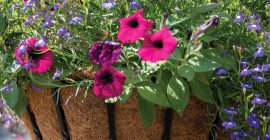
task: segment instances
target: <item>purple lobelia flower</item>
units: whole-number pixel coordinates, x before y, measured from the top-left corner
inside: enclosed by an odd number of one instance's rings
[[[50,28],[48,27],[54,26],[54,22],[52,21],[52,17],[53,15],[48,12],[46,12],[44,18],[44,22],[40,25],[45,28]]]
[[[267,102],[267,100],[262,98],[261,99],[259,94],[255,94],[252,100],[251,99],[251,104],[257,105],[261,105]]]
[[[9,82],[4,88],[0,90],[1,91],[4,93],[9,93],[11,90],[11,84]]]
[[[70,30],[65,27],[62,27],[57,30],[57,35],[61,37],[66,39],[70,39],[72,35],[73,34],[69,31]]]
[[[260,75],[263,71],[262,66],[261,67],[258,63],[255,68],[250,69],[250,71],[254,73],[259,73]]]
[[[46,45],[46,37],[42,35],[41,36],[40,40],[38,40],[38,41],[34,43],[34,48],[39,49],[43,48],[42,47]]]
[[[253,80],[257,81],[255,82],[261,82],[259,83],[265,82],[268,80],[264,77],[256,75],[254,75],[252,76]]]
[[[215,74],[218,75],[227,75],[228,73],[229,72],[225,69],[221,68],[222,69],[218,69]]]
[[[249,67],[242,69],[240,73],[240,76],[248,76],[252,74],[252,72],[247,68]]]
[[[264,48],[266,47],[262,46],[260,46],[257,42],[257,48],[253,55],[254,59],[258,58],[256,57],[263,57],[264,55]]]
[[[245,17],[241,11],[238,11],[238,15],[235,17],[234,22],[237,23],[241,23],[244,19]]]
[[[239,131],[234,131],[236,132],[233,132],[229,134],[229,138],[234,139],[239,139],[243,136],[243,132]]]
[[[237,127],[237,125],[234,121],[232,117],[227,121],[223,122],[222,125],[226,130],[229,129],[231,129]]]
[[[52,78],[54,80],[60,77],[61,76],[61,72],[57,67],[56,70]]]
[[[72,17],[69,21],[69,24],[71,24],[75,25],[80,23],[81,21],[82,23],[83,18],[79,16],[74,16],[76,17]]]
[[[141,4],[136,0],[132,0],[129,5],[129,7],[131,10],[140,9],[141,8]]]
[[[260,24],[258,19],[256,20],[255,20],[252,22],[248,22],[246,28],[251,31],[252,30],[257,30],[258,31],[262,29],[262,28]]]
[[[121,44],[117,42],[107,41],[103,42],[95,42],[90,49],[88,55],[91,60],[95,63],[99,65],[107,64],[112,64],[118,62],[121,52]]]
[[[265,42],[268,43],[270,42],[270,32],[266,32],[263,34],[267,37],[266,38]]]
[[[267,103],[267,107],[270,108],[270,103]]]
[[[249,82],[251,81],[247,81],[247,82],[243,84],[242,82],[240,85],[240,86],[245,92],[247,88],[248,89],[249,89],[253,87],[253,85]]]
[[[102,4],[102,5],[105,9],[109,10],[114,7],[116,6],[116,2],[113,0],[107,0],[107,1]]]
[[[240,64],[244,70],[245,67],[246,69],[247,67],[250,63],[251,62],[247,61],[247,58],[242,58]]]
[[[40,87],[36,86],[33,85],[32,88],[33,89],[36,91],[40,91],[42,89]]]
[[[50,7],[51,12],[52,11],[56,11],[60,8],[59,7],[57,4]]]
[[[260,119],[256,114],[252,113],[249,115],[247,122],[248,120],[249,127],[255,129],[259,129],[260,127]]]
[[[270,140],[270,129],[268,129],[267,133],[265,135],[265,139],[263,140]]]
[[[237,113],[235,108],[233,107],[229,107],[231,108],[225,108],[224,111],[226,114],[231,115],[236,115]]]
[[[29,15],[24,23],[24,25],[31,25],[32,23],[32,16]]]

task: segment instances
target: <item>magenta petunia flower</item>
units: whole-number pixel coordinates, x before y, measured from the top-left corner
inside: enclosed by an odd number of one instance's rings
[[[168,59],[170,56],[170,55],[175,49],[177,45],[177,39],[173,37],[171,33],[168,28],[164,27],[164,28],[150,35],[146,35],[146,36],[144,39],[142,46],[143,47],[139,49],[138,53],[142,60],[146,61],[155,62]]]
[[[99,97],[106,98],[120,96],[122,93],[123,89],[123,85],[125,82],[126,77],[125,74],[122,73],[113,68],[111,65],[103,65],[102,68],[97,71],[94,75],[94,84],[93,88],[95,95]]]
[[[123,18],[119,20],[120,24],[120,29],[117,35],[118,40],[122,42],[123,43],[133,43],[145,36],[148,31],[151,30],[154,23],[153,21],[145,19],[143,15],[143,11],[142,10],[138,10],[137,12],[130,16],[126,18]]]
[[[41,41],[34,38],[30,38],[22,42],[19,46],[15,48],[15,56],[16,60],[20,63],[22,67],[28,70],[33,73],[37,73],[41,74],[44,73],[50,69],[53,63],[53,55],[52,51],[48,49],[45,43],[40,43]]]
[[[121,47],[120,43],[109,41],[102,42],[98,41],[100,42],[95,42],[90,49],[88,54],[90,59],[95,63],[99,65],[108,64],[112,64],[117,62],[120,56],[121,52]]]

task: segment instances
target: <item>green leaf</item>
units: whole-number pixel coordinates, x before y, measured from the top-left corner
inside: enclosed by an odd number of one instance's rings
[[[218,38],[211,36],[207,35],[203,35],[202,37],[201,35],[201,40],[205,42],[210,43],[211,41],[218,40]]]
[[[30,80],[35,84],[39,86],[48,87],[53,87],[51,88],[57,87],[61,87],[62,85],[62,83],[58,80],[53,80],[51,79],[52,75],[51,77],[48,72],[47,73],[40,75],[42,74],[37,74],[29,73]]]
[[[209,87],[210,86],[197,79],[195,79],[190,82],[191,89],[193,93],[193,95],[194,95],[199,99],[205,102],[212,103],[214,103],[215,102],[212,92],[211,88]]]
[[[146,100],[152,103],[167,107],[171,106],[170,105],[165,94],[161,88],[161,87],[156,84],[155,84],[151,82],[144,82],[138,86],[137,89],[139,94]]]
[[[7,27],[6,19],[2,13],[0,13],[0,32],[1,34],[4,33]]]
[[[187,78],[188,81],[190,81],[194,78],[195,72],[195,71],[191,66],[187,65],[180,65],[182,66],[178,67],[177,71],[178,75],[180,75],[182,77]]]
[[[3,97],[6,103],[10,108],[14,108],[16,105],[19,99],[20,94],[18,88],[17,83],[13,81],[10,86],[11,86],[11,91],[8,93],[2,93],[2,97]]]
[[[138,96],[138,108],[140,115],[145,127],[149,128],[151,127],[154,120],[156,114],[155,105],[147,101],[143,98],[140,96]]]
[[[210,11],[218,7],[220,5],[217,3],[206,3],[208,4],[201,5],[194,9],[193,14],[205,13]]]
[[[120,97],[120,103],[123,104],[127,101],[132,94],[133,92],[133,88],[132,84],[128,84],[130,85],[125,86],[124,90]]]
[[[172,106],[172,108],[174,108],[180,116],[182,116],[187,105],[189,100],[189,92],[187,86],[187,85],[183,79],[181,78],[176,73],[170,80],[168,84],[167,90],[168,98]]]
[[[28,103],[28,98],[25,93],[24,90],[20,89],[19,90],[19,100],[14,108],[12,108],[16,114],[17,114],[20,118],[25,111]]]
[[[193,67],[196,72],[203,72],[212,71],[221,66],[220,64],[212,60],[202,57],[194,57],[190,59],[189,59],[187,63]]]

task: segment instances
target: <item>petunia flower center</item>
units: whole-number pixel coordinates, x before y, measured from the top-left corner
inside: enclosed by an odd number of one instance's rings
[[[128,22],[128,26],[133,28],[137,28],[139,25],[139,23],[135,17],[134,19],[133,19]]]
[[[155,48],[163,48],[163,42],[160,40],[156,41],[153,42]]]
[[[41,54],[37,53],[36,51],[32,51],[29,55],[29,59],[34,60],[38,59],[39,58]]]
[[[108,71],[104,72],[100,77],[100,81],[101,79],[102,83],[107,84],[111,84],[113,81],[113,76],[111,72]]]

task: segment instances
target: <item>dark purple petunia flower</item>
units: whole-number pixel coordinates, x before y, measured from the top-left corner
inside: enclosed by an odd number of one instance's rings
[[[251,31],[252,30],[257,30],[258,31],[262,29],[261,24],[260,26],[259,20],[255,20],[252,22],[248,22],[246,28]]]
[[[252,73],[248,68],[244,68],[240,73],[240,76],[248,76],[252,74]]]
[[[225,69],[221,69],[223,68],[219,69],[218,69],[215,74],[216,75],[227,75],[228,73],[229,72]]]
[[[234,22],[237,23],[241,23],[244,19],[245,17],[241,11],[238,11],[238,15],[235,17]]]
[[[119,56],[120,58],[121,50],[121,44],[117,42],[107,41],[103,42],[95,42],[90,49],[88,55],[91,60],[95,63],[99,65],[107,64],[112,64],[118,62]]]
[[[231,129],[237,127],[237,125],[234,121],[232,117],[227,121],[223,122],[222,125],[226,130],[229,129]]]
[[[124,88],[123,88],[126,78],[125,74],[113,68],[111,65],[107,64],[105,65],[103,65],[94,75],[94,82],[93,89],[96,96],[104,98],[107,98],[119,96],[122,94]]]
[[[252,100],[251,99],[251,104],[257,105],[261,105],[267,102],[267,100],[262,98],[261,99],[259,94],[255,94]]]
[[[116,6],[116,2],[113,0],[107,0],[107,2],[105,2],[101,5],[106,9],[109,10],[114,7]]]
[[[129,5],[130,10],[140,9],[141,8],[141,4],[136,0],[132,0]]]
[[[266,82],[268,80],[266,78],[261,76],[255,75],[252,76],[253,80],[257,81],[255,82],[261,82],[259,83],[263,82]]]
[[[244,90],[252,88],[254,86],[249,82],[251,81],[247,81],[247,82],[243,84],[242,82],[240,85],[240,87]]]
[[[224,111],[226,114],[231,115],[236,115],[237,113],[235,108],[233,107],[229,107],[231,108],[225,108]]]
[[[268,43],[270,42],[270,32],[266,32],[263,34],[267,37],[266,38],[265,42]]]
[[[234,132],[230,133],[229,138],[234,139],[239,139],[243,136],[243,132],[239,131]]]
[[[82,22],[83,18],[79,16],[76,16],[74,17],[69,20],[69,24],[77,25],[78,24],[81,22]]]
[[[256,114],[252,113],[248,116],[248,121],[247,119],[250,128],[257,129],[261,128],[260,127],[260,119]]]
[[[72,35],[73,34],[69,31],[70,30],[65,27],[62,27],[57,30],[57,35],[61,37],[66,39],[70,39]]]
[[[257,48],[253,55],[254,59],[256,59],[258,57],[263,57],[264,55],[264,48],[266,47],[257,45]]]
[[[56,70],[52,78],[54,80],[60,77],[61,76],[61,72],[57,67]]]

